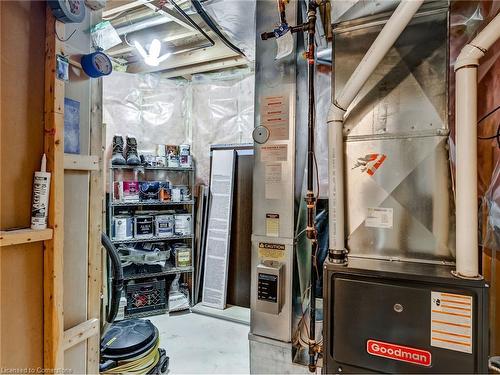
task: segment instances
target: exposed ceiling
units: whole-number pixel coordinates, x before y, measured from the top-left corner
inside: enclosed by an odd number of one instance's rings
[[[122,43],[106,51],[107,55],[127,63],[127,71],[133,73],[159,71],[164,71],[167,76],[187,75],[202,72],[247,65],[247,59],[226,46],[218,36],[212,31],[198,14],[192,9],[190,0],[110,0],[103,12],[103,20],[109,20],[121,38]],[[155,38],[161,41],[161,53],[171,53],[170,57],[156,67],[146,65],[134,45],[136,40],[148,50],[150,42]],[[213,45],[192,23],[193,21],[214,41]],[[173,1],[189,16],[190,20],[183,16],[174,6]]]

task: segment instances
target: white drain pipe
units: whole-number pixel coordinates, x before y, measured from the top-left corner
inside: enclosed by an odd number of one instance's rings
[[[468,44],[463,48],[455,63],[456,85],[455,103],[456,139],[456,275],[465,278],[479,278],[478,239],[478,205],[477,182],[477,71],[480,59],[500,36],[500,15],[496,15],[494,19]]]
[[[365,83],[400,35],[425,0],[402,0],[373,43],[347,82],[340,94],[331,105],[328,116],[329,172],[329,205],[330,221],[329,232],[330,254],[335,262],[336,258],[340,260],[346,252],[345,245],[345,223],[344,200],[344,162],[343,129],[344,116],[349,106],[353,101]]]

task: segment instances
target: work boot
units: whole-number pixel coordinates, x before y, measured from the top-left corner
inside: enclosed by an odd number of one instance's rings
[[[113,138],[112,147],[112,154],[111,161],[112,165],[125,165],[126,161],[123,155],[123,148],[124,144],[123,137],[119,135],[115,135]]]
[[[140,165],[141,162],[137,152],[137,142],[135,137],[131,137],[127,136],[126,139],[127,146],[126,151],[126,163],[129,165]]]

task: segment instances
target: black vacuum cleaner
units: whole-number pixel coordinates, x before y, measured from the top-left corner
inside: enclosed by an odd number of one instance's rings
[[[111,262],[112,279],[111,284],[111,295],[108,313],[106,319],[109,325],[101,337],[100,350],[100,373],[109,374],[125,373],[134,374],[164,374],[168,371],[169,359],[164,349],[159,347],[159,331],[149,320],[141,319],[131,319],[114,322],[117,315],[120,300],[124,284],[123,277],[123,271],[118,253],[116,249],[106,234],[102,233],[101,241],[106,250]]]

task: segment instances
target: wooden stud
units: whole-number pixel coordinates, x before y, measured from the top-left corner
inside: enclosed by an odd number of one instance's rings
[[[103,230],[103,216],[104,200],[103,177],[103,166],[105,135],[103,131],[102,118],[102,79],[97,79],[91,81],[91,108],[90,135],[90,153],[97,156],[98,169],[90,172],[89,211],[88,282],[87,293],[87,315],[88,319],[95,318],[99,319],[100,315],[102,288],[102,266],[101,233]],[[99,336],[92,336],[87,341],[87,373],[97,373],[99,368],[99,349],[100,347]]]
[[[48,5],[46,11],[46,35],[45,68],[44,149],[47,159],[47,170],[52,173],[49,203],[48,224],[53,230],[53,238],[44,242],[44,367],[48,369],[60,369],[64,367],[63,337],[63,264],[64,229],[64,123],[64,83],[56,78],[56,56],[63,46],[56,36],[56,29],[59,36],[64,34],[64,25],[56,21]]]
[[[9,231],[0,231],[0,247],[33,242],[44,241],[52,239],[53,232],[54,231],[50,228],[39,230],[35,230],[28,228],[24,229],[21,229]]]
[[[71,170],[92,171],[99,170],[99,160],[98,156],[88,155],[68,154],[64,154],[64,170]]]
[[[76,326],[65,331],[64,334],[63,349],[66,350],[76,345],[81,342],[99,334],[100,328],[99,319],[90,319]]]

